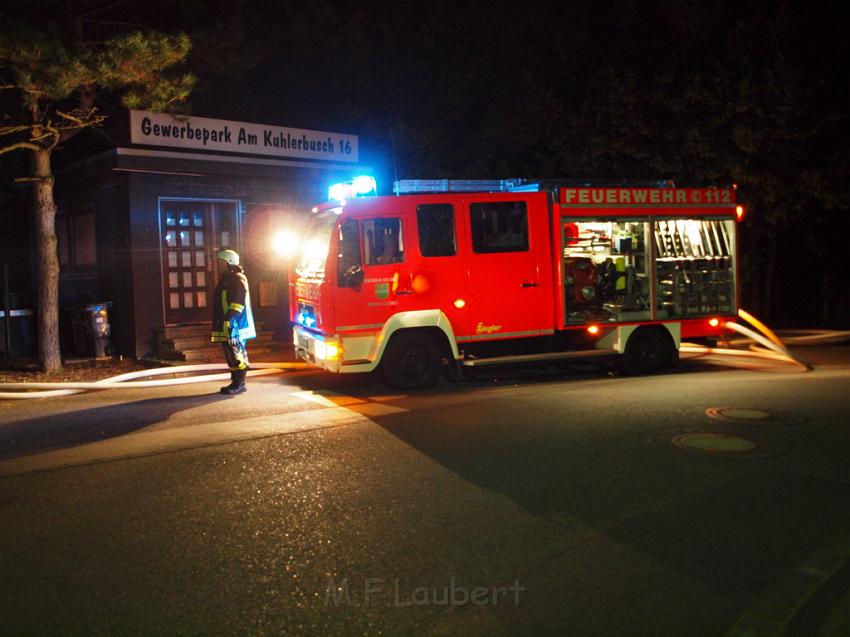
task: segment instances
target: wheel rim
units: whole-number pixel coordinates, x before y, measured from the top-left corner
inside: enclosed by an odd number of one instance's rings
[[[632,342],[632,346],[629,353],[633,360],[643,365],[654,365],[658,362],[659,354],[648,338],[640,338]]]
[[[407,378],[420,378],[426,375],[429,367],[427,353],[423,350],[419,348],[412,348],[405,352],[400,362],[400,369],[403,375]]]

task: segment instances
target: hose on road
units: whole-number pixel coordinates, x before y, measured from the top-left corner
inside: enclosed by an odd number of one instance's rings
[[[0,392],[0,399],[25,399],[67,396],[87,391],[117,388],[147,388],[219,381],[230,379],[229,372],[140,381],[136,379],[157,376],[224,370],[228,370],[227,365],[220,363],[207,364],[181,365],[134,371],[93,382],[58,382],[8,383],[0,385],[4,391]],[[308,367],[305,363],[291,362],[252,363],[248,376],[253,377],[304,369]]]
[[[728,345],[740,345],[750,343],[750,349],[735,349],[731,347],[711,347],[690,343],[681,343],[680,352],[687,354],[755,358],[793,364],[808,372],[813,369],[811,365],[788,350],[787,343],[803,346],[833,344],[850,341],[850,331],[810,330],[789,330],[784,341],[758,319],[744,310],[739,310],[738,315],[755,329],[748,328],[732,321],[725,322],[725,329],[741,334],[747,338],[728,341]],[[140,381],[136,379],[172,374],[181,374],[207,371],[228,370],[225,364],[198,364],[157,368],[135,371],[93,382],[69,382],[11,383],[3,384],[0,399],[27,399],[66,396],[88,391],[118,388],[148,388],[227,380],[230,376],[226,373],[197,375],[175,378]],[[308,364],[297,362],[253,363],[248,375],[253,377],[307,368]]]
[[[787,363],[800,367],[805,371],[812,371],[813,368],[811,364],[793,353],[787,348],[786,343],[796,341],[793,337],[784,341],[774,332],[763,323],[751,314],[742,309],[737,314],[755,329],[748,328],[732,321],[727,321],[724,325],[725,329],[739,333],[748,338],[729,341],[728,345],[750,344],[750,348],[745,350],[728,347],[708,347],[696,344],[682,343],[680,347],[680,352],[703,355],[712,355],[755,358]],[[810,340],[808,344],[824,344],[836,342],[840,342],[842,332],[817,331],[817,336],[822,339],[817,343]],[[754,345],[750,341],[754,341],[759,345]],[[811,339],[812,335],[803,338]]]

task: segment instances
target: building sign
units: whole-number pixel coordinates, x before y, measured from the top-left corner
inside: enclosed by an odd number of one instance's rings
[[[131,143],[148,145],[174,147],[182,149],[233,152],[264,155],[276,157],[354,162],[358,162],[358,137],[354,135],[282,127],[208,118],[130,110]]]

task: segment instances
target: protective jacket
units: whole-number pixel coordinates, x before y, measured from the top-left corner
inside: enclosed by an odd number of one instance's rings
[[[227,272],[222,275],[215,290],[212,305],[213,313],[211,341],[216,342],[227,342],[231,334],[231,320],[227,319],[228,313],[235,314],[232,319],[236,331],[240,340],[245,341],[256,337],[256,333],[251,309],[248,282],[240,266],[230,266]]]

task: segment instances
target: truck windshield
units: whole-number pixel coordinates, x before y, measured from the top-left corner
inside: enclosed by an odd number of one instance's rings
[[[302,250],[296,272],[300,277],[309,278],[323,278],[333,230],[339,217],[333,209],[312,215],[312,216],[305,228],[301,241]]]

